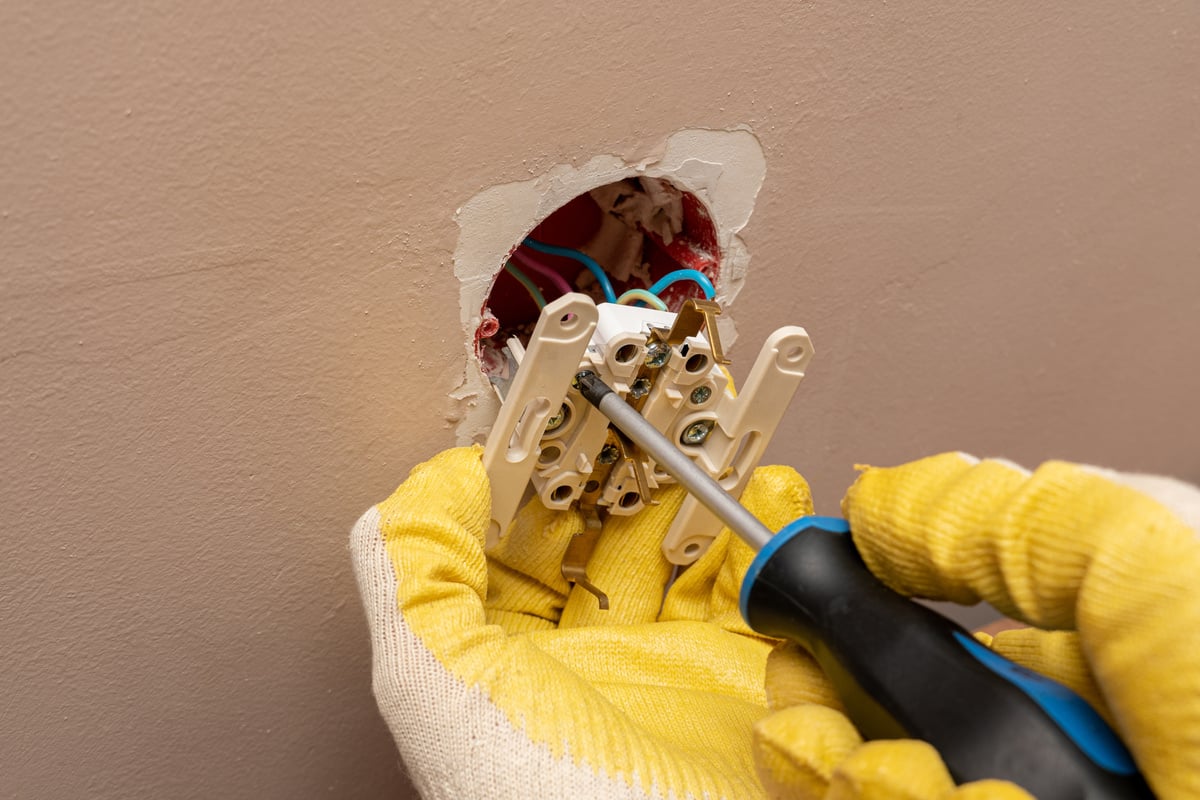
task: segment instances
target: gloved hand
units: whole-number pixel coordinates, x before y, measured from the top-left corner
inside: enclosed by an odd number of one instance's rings
[[[661,493],[662,505],[630,518],[610,519],[593,562],[593,579],[613,597],[613,609],[602,613],[581,589],[568,594],[557,569],[567,538],[582,524],[574,515],[550,513],[535,503],[523,511],[500,550],[485,561],[482,545],[490,501],[477,450],[455,450],[417,469],[396,495],[360,519],[353,540],[356,570],[373,630],[377,698],[416,783],[426,797],[580,796],[585,797],[756,797],[763,791],[752,775],[749,737],[751,725],[759,775],[770,796],[808,798],[1027,798],[1018,788],[991,781],[955,788],[933,749],[920,742],[861,742],[811,659],[790,647],[776,648],[763,670],[768,645],[748,632],[737,613],[737,591],[752,553],[727,533],[674,585],[658,611],[668,569],[657,547],[682,497],[678,489]],[[1163,797],[1194,795],[1197,771],[1196,634],[1200,605],[1183,583],[1197,568],[1197,492],[1178,483],[1118,476],[1065,465],[1049,465],[1031,479],[1011,466],[950,455],[891,470],[869,470],[852,489],[844,506],[869,567],[900,591],[967,602],[983,597],[1017,618],[1067,628],[1077,621],[1080,634],[1017,632],[997,637],[997,650],[1073,686],[1118,724],[1156,791]],[[806,485],[791,469],[760,469],[742,499],[767,525],[776,528],[811,510]],[[764,673],[774,714],[767,714],[761,689]],[[1122,487],[1134,480],[1143,494]]]
[[[590,566],[591,579],[610,596],[611,608],[601,612],[594,597],[581,589],[570,590],[558,571],[569,536],[584,529],[577,513],[550,512],[534,501],[521,512],[495,552],[483,552],[491,501],[479,447],[449,450],[416,469],[392,497],[363,516],[353,532],[352,552],[374,644],[374,693],[415,784],[425,798],[756,798],[764,794],[755,775],[751,728],[767,711],[764,688],[765,666],[772,643],[750,632],[737,609],[740,581],[754,554],[726,530],[662,597],[671,569],[659,547],[684,495],[677,486],[656,493],[660,502],[631,517],[609,517]],[[808,486],[793,469],[774,467],[757,470],[742,500],[767,526],[778,527],[812,511]],[[793,687],[809,702],[833,702],[831,689],[813,667]]]
[[[960,454],[946,454],[892,469],[867,469],[849,491],[842,505],[865,563],[876,575],[900,593],[967,604],[984,599],[1010,616],[1038,627],[1000,633],[991,645],[1006,657],[1073,687],[1114,725],[1130,749],[1158,798],[1200,798],[1200,553],[1200,490],[1169,479],[1116,473],[1053,461],[1031,474],[1006,462],[977,460]],[[828,709],[794,702],[788,695],[791,672],[802,675],[811,665],[806,656],[785,649],[772,655],[767,681],[773,706],[784,710],[763,719],[755,729],[763,781],[779,797],[941,798],[1028,796],[1010,785],[984,781],[956,789],[932,747],[916,741],[879,741],[863,744],[851,724]]]

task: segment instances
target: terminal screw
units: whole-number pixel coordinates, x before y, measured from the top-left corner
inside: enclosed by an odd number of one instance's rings
[[[647,347],[647,357],[645,363],[648,367],[657,368],[662,366],[666,363],[670,356],[671,348],[667,345],[661,342],[657,342]]]
[[[713,420],[700,420],[689,425],[683,432],[680,438],[680,442],[685,445],[698,445],[703,443],[709,435],[714,425]]]
[[[706,385],[702,385],[695,388],[690,395],[690,401],[696,405],[702,405],[710,399],[712,392],[710,387]]]
[[[639,399],[645,396],[649,393],[651,386],[650,380],[644,378],[640,378],[635,380],[630,389],[630,395],[635,399]]]
[[[618,448],[612,445],[604,445],[597,458],[598,463],[606,465],[611,464],[616,462],[619,456],[619,452]]]
[[[547,420],[545,428],[546,432],[550,432],[556,430],[562,426],[569,416],[570,410],[564,403],[560,408],[558,412],[553,415]]]

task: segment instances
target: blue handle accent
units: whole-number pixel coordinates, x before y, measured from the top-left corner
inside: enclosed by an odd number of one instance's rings
[[[799,518],[783,528],[759,551],[748,569],[741,586],[739,597],[739,606],[743,619],[749,623],[748,609],[751,591],[763,568],[781,546],[798,534],[811,529],[817,528],[836,533],[848,534],[850,530],[849,522],[841,518],[829,516],[810,515]]]
[[[1089,704],[1068,688],[1057,682],[1012,662],[987,648],[976,640],[958,631],[954,631],[953,635],[966,651],[984,666],[1022,691],[1042,708],[1092,761],[1107,771],[1125,775],[1137,774],[1137,767],[1130,754],[1112,730]]]

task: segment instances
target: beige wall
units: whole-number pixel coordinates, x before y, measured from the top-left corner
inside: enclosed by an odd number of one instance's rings
[[[780,323],[805,324],[818,348],[808,381],[770,455],[806,470],[830,511],[857,461],[888,463],[951,447],[1034,461],[1055,455],[1200,479],[1196,402],[1200,353],[1200,13],[1194,3],[1079,2],[1073,12],[1032,3],[691,3],[674,13],[648,2],[354,5],[312,2],[135,4],[15,2],[0,5],[0,624],[0,797],[379,797],[403,794],[405,783],[369,693],[369,653],[344,543],[354,517],[399,482],[413,463],[452,443],[460,406],[446,397],[464,375],[457,288],[452,271],[457,207],[485,188],[607,153],[637,159],[680,128],[750,126],[766,152],[767,176],[745,236],[752,269],[735,307],[744,355]]]

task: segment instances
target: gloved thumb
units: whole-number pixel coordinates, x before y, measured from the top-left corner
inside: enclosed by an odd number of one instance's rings
[[[491,503],[489,483],[481,462],[481,447],[449,449],[415,468],[405,482],[387,499],[367,514],[377,514],[368,526],[371,540],[383,530],[381,562],[365,568],[359,579],[365,593],[371,582],[363,580],[372,572],[394,574],[394,594],[367,601],[397,606],[406,623],[433,653],[467,673],[483,668],[506,634],[497,626],[487,626],[484,605],[489,583],[484,543]]]

